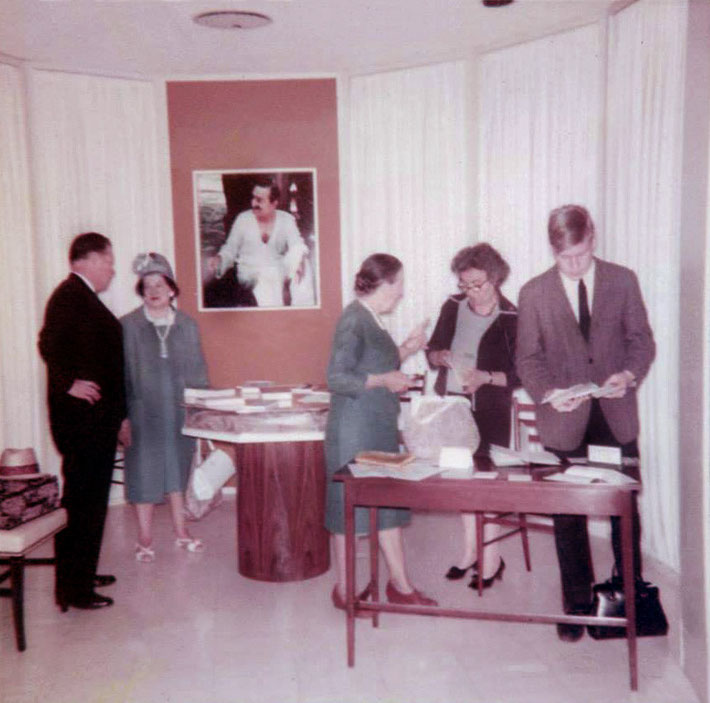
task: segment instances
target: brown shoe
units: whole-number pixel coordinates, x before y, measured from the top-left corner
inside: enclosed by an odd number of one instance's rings
[[[389,602],[394,604],[411,605],[436,606],[438,605],[437,601],[426,596],[419,591],[415,590],[408,594],[402,593],[389,581],[386,590],[386,595]]]
[[[341,610],[345,611],[347,610],[346,603],[340,595],[338,591],[337,584],[333,589],[331,596],[334,607]],[[367,611],[357,610],[354,617],[361,618],[371,618],[375,615],[373,611]],[[366,600],[369,596],[369,587],[362,592],[362,593],[357,596],[357,600]]]

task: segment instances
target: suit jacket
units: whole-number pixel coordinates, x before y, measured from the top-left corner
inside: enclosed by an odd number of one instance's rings
[[[76,447],[76,442],[89,442],[93,436],[104,438],[116,434],[122,420],[126,415],[123,362],[122,330],[119,322],[98,297],[79,276],[72,274],[55,289],[46,306],[44,324],[39,337],[39,351],[47,365],[48,379],[48,399],[51,431],[56,444],[62,455]],[[100,387],[101,399],[93,405],[66,393],[76,379],[95,381]]]
[[[558,412],[549,404],[541,404],[544,393],[554,388],[566,388],[574,384],[591,381],[601,385],[611,374],[627,370],[634,374],[638,386],[646,375],[655,355],[655,345],[636,276],[631,270],[596,258],[596,264],[591,317],[590,340],[586,342],[565,292],[558,270],[554,267],[525,284],[520,291],[516,364],[523,385],[535,401],[538,427],[543,445],[565,451],[573,450],[581,444],[589,420],[590,403],[586,402],[572,412]],[[639,430],[636,390],[630,387],[622,399],[600,399],[601,408],[615,438],[624,445],[636,438]]]

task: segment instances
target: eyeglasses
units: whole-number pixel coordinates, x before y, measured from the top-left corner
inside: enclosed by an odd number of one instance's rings
[[[479,283],[465,283],[460,281],[457,285],[458,289],[462,292],[467,292],[471,291],[476,292],[480,292],[490,281],[486,279]]]

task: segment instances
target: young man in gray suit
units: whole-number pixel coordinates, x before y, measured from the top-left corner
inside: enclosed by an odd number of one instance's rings
[[[637,437],[639,430],[636,389],[647,373],[655,355],[655,345],[637,279],[632,270],[594,257],[595,228],[588,211],[580,205],[566,205],[552,211],[548,223],[548,234],[556,265],[528,282],[520,291],[516,364],[522,383],[535,402],[539,434],[544,445],[563,459],[573,456],[585,456],[588,444],[619,447],[623,457],[638,459]],[[585,516],[555,515],[554,530],[562,584],[563,606],[566,613],[584,614],[589,612],[594,577]],[[610,387],[610,393],[599,399],[586,397],[560,401],[545,402],[554,391],[587,382]],[[641,578],[640,526],[636,508],[634,514],[634,574]],[[573,642],[583,637],[583,626],[561,624],[557,626],[560,639]],[[621,554],[619,520],[612,518],[612,543],[618,568]],[[625,472],[640,481],[638,463],[626,468]]]

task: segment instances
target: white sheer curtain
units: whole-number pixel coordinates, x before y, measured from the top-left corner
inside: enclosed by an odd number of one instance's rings
[[[426,317],[431,317],[430,333],[445,297],[454,290],[448,271],[451,258],[459,248],[472,242],[472,234],[467,228],[466,204],[471,195],[467,186],[465,66],[457,62],[375,75],[351,78],[349,94],[349,159],[345,166],[347,188],[345,201],[349,202],[342,244],[343,299],[345,304],[351,300],[354,275],[365,256],[380,251],[396,255],[403,261],[405,270],[405,297],[388,324],[398,344],[410,329]],[[406,366],[411,371],[425,369],[424,355],[420,354]]]
[[[479,61],[478,220],[479,239],[494,244],[511,266],[511,276],[503,291],[514,301],[522,284],[552,264],[547,237],[547,218],[551,209],[571,201],[585,205],[597,220],[599,213],[599,162],[602,115],[602,35],[598,24],[483,55]]]
[[[641,497],[645,549],[673,567],[679,568],[679,476],[677,468],[678,444],[678,358],[679,260],[678,237],[680,198],[686,10],[686,2],[660,3],[641,0],[610,19],[608,66],[606,227],[600,242],[605,256],[637,271],[657,345],[657,357],[639,393],[644,489]]]
[[[29,73],[32,170],[32,192],[35,232],[34,276],[37,323],[29,353],[36,354],[36,338],[46,300],[56,286],[68,273],[67,253],[71,239],[82,231],[99,231],[112,240],[116,261],[116,276],[110,288],[102,297],[115,314],[121,315],[139,303],[133,291],[135,278],[131,271],[131,261],[139,251],[161,251],[173,262],[173,234],[165,215],[167,210],[164,199],[166,167],[161,145],[161,130],[167,129],[160,117],[160,104],[155,85],[149,81],[127,80],[31,69]],[[55,472],[58,462],[46,428],[35,441],[46,458],[50,456]],[[44,389],[44,368],[42,364],[40,383]],[[43,389],[36,401],[44,402]]]
[[[25,95],[22,70],[15,66],[0,63],[0,298],[3,302],[0,311],[0,448],[34,446],[42,425],[42,408],[36,399],[41,396],[39,359],[36,350],[36,309],[34,285],[34,268],[38,259],[33,244],[30,202],[30,187],[27,154]]]

